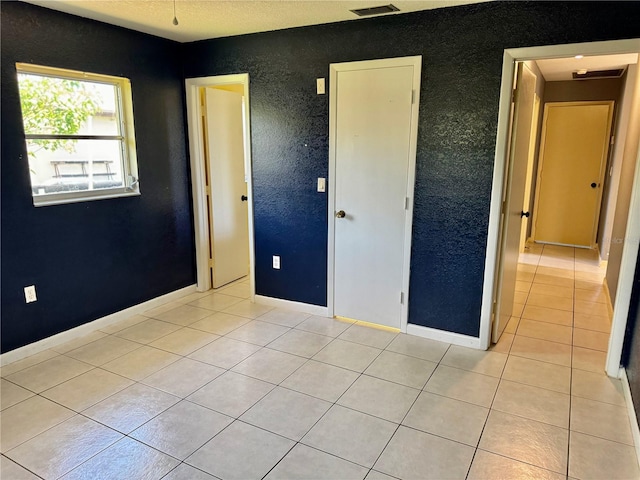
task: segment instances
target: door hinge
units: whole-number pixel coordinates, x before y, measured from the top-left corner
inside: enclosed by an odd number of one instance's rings
[[[492,314],[495,315],[497,307],[497,302],[493,302],[492,309]]]
[[[501,211],[503,215],[504,214],[506,213],[506,201],[505,199],[502,203]]]
[[[615,136],[613,134],[610,139],[610,145],[614,145],[615,140]]]
[[[412,90],[411,95],[411,103],[412,105],[415,104],[416,90]]]
[[[517,99],[517,95],[518,91],[517,89],[513,89],[512,91],[512,95],[511,102],[514,103],[515,103]]]
[[[207,196],[211,196],[211,187],[212,186],[208,185],[206,186],[205,187],[205,193]]]
[[[400,292],[400,303],[403,304],[404,304],[404,292]]]
[[[214,266],[214,260],[210,258],[208,261],[208,266],[211,268],[215,267]]]
[[[408,210],[409,206],[409,198],[407,197],[405,197],[404,205],[404,209],[407,210]]]

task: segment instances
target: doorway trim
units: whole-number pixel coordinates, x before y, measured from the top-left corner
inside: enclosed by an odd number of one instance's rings
[[[411,123],[408,171],[407,178],[407,195],[408,199],[405,217],[402,290],[404,294],[401,312],[401,318],[400,331],[406,333],[408,320],[409,286],[414,195],[417,148],[417,136],[419,108],[422,56],[411,56],[330,64],[329,83],[329,129],[328,212],[327,292],[327,309],[329,317],[334,317],[335,251],[335,193],[337,105],[337,77],[339,72],[360,69],[389,68],[404,66],[414,66],[413,77],[413,99],[411,115]]]
[[[187,119],[193,205],[197,279],[196,286],[198,292],[207,291],[212,287],[209,272],[209,222],[207,210],[206,177],[204,165],[205,153],[202,135],[202,124],[203,112],[198,89],[204,87],[237,84],[243,85],[244,105],[244,149],[245,181],[247,182],[248,202],[249,268],[251,302],[255,301],[254,240],[251,148],[250,135],[250,118],[249,73],[237,74],[192,78],[185,79]]]
[[[485,274],[480,324],[480,347],[486,349],[490,346],[492,311],[495,278],[497,274],[498,244],[500,237],[500,223],[503,188],[508,160],[507,151],[510,116],[512,81],[514,73],[515,62],[548,58],[570,57],[581,54],[592,55],[601,55],[640,52],[640,39],[622,40],[508,49],[504,50],[495,156],[485,263]],[[630,301],[631,291],[640,241],[640,148],[636,160],[636,169],[630,204],[617,293],[607,356],[606,371],[609,376],[620,377],[620,363]]]

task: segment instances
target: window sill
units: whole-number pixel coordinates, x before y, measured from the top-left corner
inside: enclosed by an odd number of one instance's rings
[[[33,201],[35,207],[39,207],[91,201],[125,197],[140,196],[141,194],[138,188],[131,190],[123,188],[121,189],[114,189],[107,192],[103,191],[87,191],[77,195],[70,196],[67,194],[56,194],[44,195],[36,197],[32,197]]]

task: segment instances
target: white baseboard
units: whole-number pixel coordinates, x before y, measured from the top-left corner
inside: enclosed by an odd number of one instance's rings
[[[640,465],[640,427],[638,424],[638,420],[636,415],[632,398],[628,379],[625,368],[620,368],[620,378],[622,383],[625,400],[627,406],[628,414],[638,462]]]
[[[192,285],[152,299],[87,323],[13,350],[0,355],[0,367],[48,349],[86,335],[95,331],[166,303],[190,294],[196,292],[196,286]]]
[[[259,295],[255,295],[255,303],[284,309],[306,313],[319,316],[328,317],[328,308],[326,307],[309,304]]]
[[[412,335],[418,336],[448,343],[478,349],[482,349],[479,338],[440,330],[412,324],[408,324],[406,333]],[[324,307],[310,304],[263,296],[259,295],[255,295],[255,303],[301,312],[324,317],[329,317],[328,307]]]
[[[607,299],[606,303],[609,315],[609,326],[611,326],[611,324],[613,317],[614,310],[613,307],[613,303],[611,300],[611,296],[606,278],[603,281],[603,288]]]
[[[483,350],[480,342],[480,338],[460,334],[412,324],[407,324],[407,334],[409,334],[456,345],[468,347]]]

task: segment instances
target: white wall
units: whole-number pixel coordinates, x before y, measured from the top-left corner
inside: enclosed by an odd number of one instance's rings
[[[630,202],[637,159],[638,148],[640,143],[640,77],[637,73],[637,68],[633,68],[636,72],[632,98],[630,102],[631,113],[629,120],[622,158],[620,165],[619,183],[617,189],[618,193],[613,224],[606,279],[612,302],[615,304],[623,250],[626,233]]]
[[[621,92],[618,105],[618,112],[614,136],[615,140],[608,172],[606,174],[608,178],[607,198],[603,198],[603,207],[601,224],[600,241],[600,254],[602,260],[608,260],[610,252],[620,181],[620,177],[623,169],[625,145],[632,111],[633,96],[636,86],[638,66],[637,65],[629,65],[626,75],[625,84]]]

